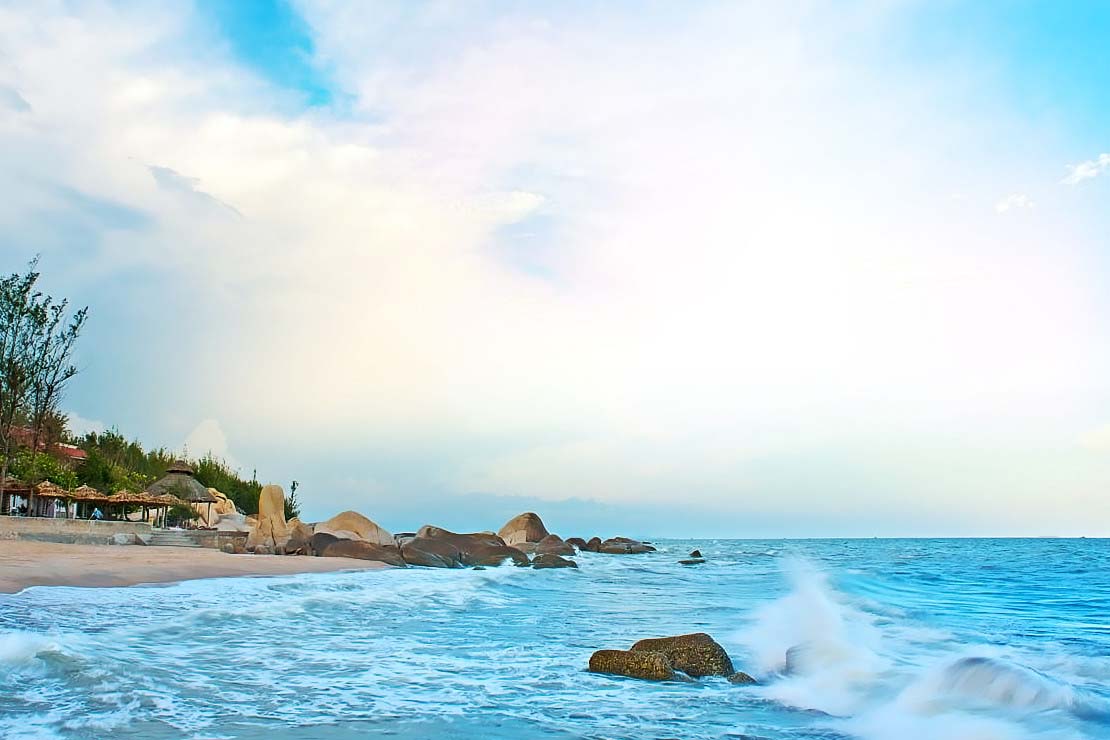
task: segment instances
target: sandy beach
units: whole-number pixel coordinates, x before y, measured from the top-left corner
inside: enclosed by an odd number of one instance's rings
[[[74,545],[10,540],[0,542],[0,593],[15,593],[31,586],[64,586],[101,587],[174,582],[193,579],[238,576],[259,576],[374,569],[389,567],[379,562],[342,558],[293,557],[268,555],[233,555],[210,549],[161,547]]]

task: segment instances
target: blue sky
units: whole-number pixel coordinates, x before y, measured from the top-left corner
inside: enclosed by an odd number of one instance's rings
[[[641,4],[210,2],[192,5],[131,2],[0,8],[0,247],[10,270],[39,253],[50,289],[92,309],[77,379],[66,402],[79,426],[114,426],[150,445],[221,454],[245,472],[282,483],[297,479],[310,519],[354,507],[396,531],[431,522],[460,529],[490,529],[522,509],[539,509],[562,534],[765,536],[1028,534],[1110,534],[1110,379],[1107,320],[1110,74],[1110,9],[1103,3]]]

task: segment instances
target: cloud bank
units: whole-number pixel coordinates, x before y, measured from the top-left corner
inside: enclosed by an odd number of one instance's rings
[[[172,447],[206,419],[220,419],[214,440],[267,478],[298,481],[311,518],[345,506],[391,513],[390,527],[411,528],[443,511],[446,525],[493,527],[465,516],[469,501],[497,502],[507,518],[526,502],[578,500],[648,534],[686,534],[847,534],[1071,531],[1085,526],[1108,471],[1073,440],[1103,419],[1087,419],[1108,378],[1092,232],[1056,197],[994,196],[1065,161],[1051,136],[1010,113],[985,76],[961,79],[898,59],[882,40],[905,19],[886,5],[780,7],[707,3],[637,15],[603,9],[301,2],[295,6],[313,35],[314,63],[331,70],[334,105],[309,106],[240,59],[186,6],[43,5],[0,11],[0,89],[19,91],[0,119],[0,226],[6,255],[41,253],[58,286],[94,306],[95,338],[74,407]],[[1001,136],[1027,142],[1023,157],[981,143]],[[1019,227],[996,215],[1019,207],[1029,215]]]

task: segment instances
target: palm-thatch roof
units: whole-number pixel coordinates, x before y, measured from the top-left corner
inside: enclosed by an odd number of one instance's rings
[[[49,481],[44,481],[35,486],[35,495],[47,498],[66,498],[70,493],[59,486]]]
[[[115,504],[119,504],[149,506],[161,506],[161,504],[154,495],[143,492],[134,492],[122,490],[117,492],[110,497],[110,503]]]
[[[81,485],[73,491],[66,494],[65,498],[77,501],[104,502],[111,501],[109,496],[87,485]]]
[[[147,493],[156,495],[169,494],[178,498],[187,503],[215,503],[219,501],[196,479],[193,469],[182,461],[177,461],[168,468],[165,476],[152,484],[146,489]]]

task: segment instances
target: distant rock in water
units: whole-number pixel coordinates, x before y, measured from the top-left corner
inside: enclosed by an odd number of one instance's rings
[[[524,543],[538,543],[549,534],[538,514],[527,512],[518,515],[509,520],[497,533],[506,545],[513,546]]]
[[[584,539],[577,537],[570,537],[565,540],[567,544],[572,546],[579,551],[583,551],[587,549],[587,543]]]
[[[598,537],[593,537],[586,543],[585,550],[596,553],[599,552],[602,544],[602,540]]]
[[[748,674],[743,672],[737,672],[728,677],[729,682],[735,685],[754,685],[759,684],[757,680]]]
[[[559,568],[578,568],[577,562],[562,557],[556,554],[546,553],[540,553],[532,561],[532,567],[536,569]]]
[[[603,541],[599,547],[598,552],[605,554],[641,554],[650,552],[654,552],[656,548],[638,541],[623,537],[616,537]]]
[[[382,546],[395,546],[396,542],[393,535],[365,516],[355,511],[344,511],[315,526],[315,532],[332,534],[341,539],[356,539]]]
[[[697,548],[688,554],[688,558],[697,559],[703,558],[702,553]]]
[[[497,566],[509,561],[516,565],[526,566],[530,562],[527,555],[515,548],[507,546],[499,536],[489,533],[458,534],[438,527],[426,526],[419,530],[416,537],[404,543],[401,548],[401,554],[405,561],[411,565],[430,567],[455,568],[469,566]]]
[[[688,558],[677,561],[681,564],[689,566],[690,565],[698,565],[703,564],[707,561],[703,558]]]
[[[565,542],[557,535],[553,534],[549,534],[537,543],[522,543],[516,546],[523,551],[538,555],[547,554],[563,556],[567,556],[574,555],[576,551],[573,546]]]
[[[694,633],[678,636],[640,640],[632,646],[631,650],[663,653],[668,657],[675,669],[695,678],[706,676],[720,676],[727,677],[736,673],[732,663],[725,649],[706,633]]]
[[[681,680],[667,656],[658,652],[615,650],[598,650],[589,659],[589,671],[595,673],[610,674],[655,681],[668,681]]]
[[[399,567],[405,567],[406,563],[398,549],[392,546],[383,546],[360,540],[337,539],[325,545],[319,554],[324,557],[344,557],[365,560],[376,561]],[[330,537],[332,535],[321,535]]]

